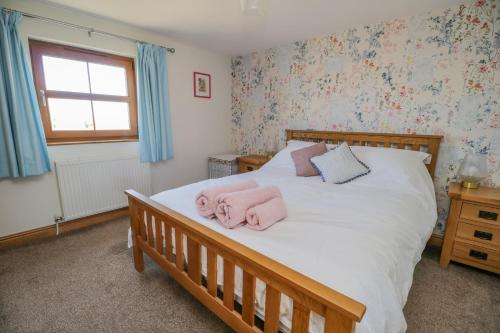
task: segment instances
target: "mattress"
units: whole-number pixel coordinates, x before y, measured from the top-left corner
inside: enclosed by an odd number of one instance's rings
[[[432,181],[428,174],[417,179],[392,179],[384,174],[374,174],[343,185],[325,183],[318,177],[297,177],[292,173],[276,167],[264,167],[257,171],[216,179],[206,180],[153,195],[151,199],[172,209],[203,225],[212,229],[366,305],[367,310],[362,320],[356,327],[356,332],[405,332],[406,326],[403,310],[412,282],[413,271],[430,236],[436,221],[436,204]],[[196,194],[204,188],[253,178],[260,186],[273,185],[280,187],[289,217],[264,231],[256,231],[245,228],[226,229],[213,220],[199,216],[194,203]],[[289,332],[293,308],[291,299],[284,295],[281,300],[281,329]],[[256,314],[263,316],[265,301],[265,285],[257,280],[256,293]],[[323,332],[324,319],[313,312],[310,322],[310,332]],[[242,293],[242,272],[237,267],[235,281],[235,294],[238,299]],[[219,257],[218,281],[222,284],[222,263]],[[206,275],[206,256],[203,252],[202,271]]]

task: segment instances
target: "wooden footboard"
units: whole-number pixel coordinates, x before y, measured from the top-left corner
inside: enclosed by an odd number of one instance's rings
[[[266,292],[264,326],[264,332],[277,332],[279,328],[280,306],[281,294],[285,294],[293,300],[292,332],[308,332],[311,310],[325,318],[325,332],[333,332],[337,333],[354,332],[356,322],[360,321],[365,311],[364,305],[273,260],[198,223],[132,190],[127,190],[130,211],[135,269],[140,272],[144,270],[144,252],[195,297],[237,332],[263,332],[255,324],[255,290],[257,278],[266,284]],[[241,307],[241,313],[235,310],[235,266],[239,266],[243,272],[243,287]],[[217,255],[223,258],[223,274],[222,299],[217,291]],[[202,246],[207,248],[207,266],[206,283],[203,284],[201,264]],[[184,261],[183,237],[187,237],[187,268]],[[177,255],[172,254],[174,243]]]

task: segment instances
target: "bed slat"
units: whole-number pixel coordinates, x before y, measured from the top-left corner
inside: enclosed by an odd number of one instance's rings
[[[207,249],[207,288],[208,292],[211,296],[216,297],[217,295],[217,255],[213,250],[209,249]]]
[[[193,238],[188,237],[187,243],[188,249],[188,275],[196,284],[201,285],[201,260],[200,262],[201,249],[200,244],[192,239]]]
[[[155,247],[158,253],[162,255],[163,255],[163,223],[158,215],[154,215],[155,229]]]
[[[176,265],[179,270],[183,271],[184,269],[184,252],[183,235],[181,231],[177,228],[175,228],[175,232],[176,256]]]
[[[355,322],[348,318],[335,311],[327,310],[325,321],[325,325],[324,332],[327,333],[343,333],[347,332],[352,333],[355,331]]]
[[[147,240],[148,244],[152,247],[154,246],[154,236],[152,224],[152,215],[150,212],[146,212],[147,230]]]
[[[143,240],[147,240],[146,224],[145,219],[145,208],[141,206],[138,208],[139,222],[139,233]]]
[[[292,333],[307,333],[309,330],[309,324],[310,310],[303,305],[298,302],[294,300],[293,302],[293,306],[292,329]]]
[[[280,305],[281,293],[277,290],[269,285],[266,285],[266,301],[265,306],[264,329],[264,333],[274,333],[278,332],[279,328],[280,309]]]
[[[231,310],[234,310],[234,278],[235,268],[235,264],[225,259],[224,258],[223,277],[223,302],[226,307]]]
[[[173,247],[172,232],[172,228],[170,224],[166,223],[164,224],[165,228],[166,248],[166,258],[169,262],[173,262]]]
[[[255,306],[255,295],[256,277],[245,271],[244,270],[243,277],[243,286],[242,317],[245,322],[251,326],[255,325],[254,324]]]

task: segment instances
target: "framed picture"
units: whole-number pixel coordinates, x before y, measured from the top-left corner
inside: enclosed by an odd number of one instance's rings
[[[211,98],[211,78],[210,74],[202,73],[198,72],[194,72],[193,74],[194,86],[194,97],[207,98]]]

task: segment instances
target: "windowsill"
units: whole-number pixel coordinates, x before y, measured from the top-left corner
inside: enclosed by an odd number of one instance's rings
[[[49,146],[66,145],[87,144],[105,143],[126,142],[137,142],[138,138],[136,136],[135,138],[131,138],[111,139],[100,139],[78,140],[70,140],[72,139],[64,140],[47,140],[47,145]]]

